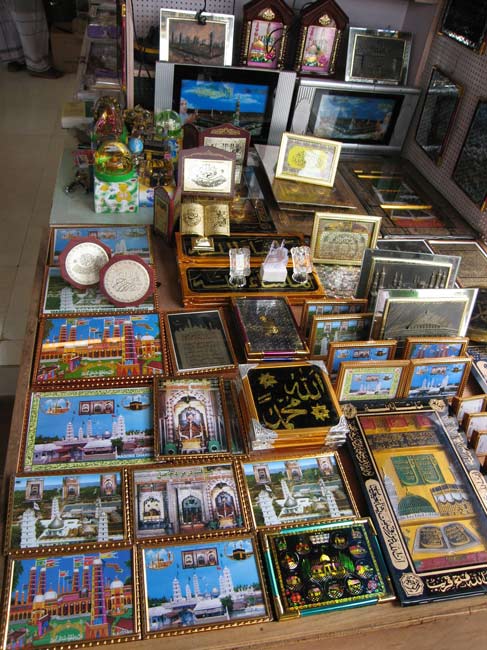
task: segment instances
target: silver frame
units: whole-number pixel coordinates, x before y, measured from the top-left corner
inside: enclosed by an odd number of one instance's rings
[[[394,30],[384,29],[371,29],[359,27],[349,27],[349,35],[345,75],[345,80],[350,81],[368,83],[403,85],[407,79],[411,49],[412,34],[408,32],[402,32]],[[397,79],[388,78],[382,79],[358,76],[353,74],[353,65],[358,37],[375,38],[381,40],[390,40],[403,41],[404,45],[403,49],[401,69]]]

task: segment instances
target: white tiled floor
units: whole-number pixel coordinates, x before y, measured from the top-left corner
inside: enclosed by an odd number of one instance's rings
[[[1,161],[0,188],[0,395],[14,394],[31,296],[32,284],[42,230],[48,226],[53,188],[58,164],[65,142],[65,134],[60,125],[61,110],[64,102],[72,98],[75,86],[75,74],[69,74],[58,80],[35,79],[25,72],[9,73],[4,65],[0,65],[0,153]]]

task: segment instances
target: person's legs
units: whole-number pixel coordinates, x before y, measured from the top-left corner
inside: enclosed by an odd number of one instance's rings
[[[10,10],[7,4],[7,0],[0,0],[0,61],[7,62],[9,71],[15,71],[25,69],[25,59],[19,34],[17,30],[16,24],[12,17]]]

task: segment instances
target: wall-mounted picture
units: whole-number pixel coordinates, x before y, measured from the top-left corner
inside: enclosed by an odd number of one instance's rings
[[[402,396],[405,377],[409,362],[393,360],[394,361],[373,361],[360,363],[354,362],[343,362],[339,368],[336,384],[337,397],[340,402],[389,400]]]
[[[311,325],[314,315],[335,314],[362,313],[366,311],[367,303],[366,299],[336,299],[331,300],[315,301],[305,301],[302,311],[300,329],[307,339],[311,330]]]
[[[434,162],[439,164],[447,143],[455,116],[463,91],[462,87],[457,84],[434,65],[426,93],[416,132],[416,142]]]
[[[39,383],[63,382],[84,379],[97,380],[101,378],[118,379],[146,380],[150,376],[162,373],[163,369],[159,315],[155,313],[148,314],[123,313],[115,315],[94,316],[90,315],[68,318],[47,318],[41,321],[40,330],[36,354],[35,381]]]
[[[116,306],[105,297],[100,291],[98,285],[91,286],[83,290],[78,289],[65,281],[62,277],[59,267],[46,267],[43,300],[41,308],[41,314],[54,316],[66,313],[81,313],[86,314],[92,312],[117,312],[124,313],[124,309]],[[155,311],[155,295],[146,298],[144,302],[137,306],[137,311]]]
[[[487,100],[479,100],[476,109],[452,176],[454,181],[473,203],[483,210],[487,208],[487,149],[485,145],[485,134],[487,130]]]
[[[283,133],[280,145],[275,174],[275,178],[280,179],[298,181],[304,183],[320,185],[329,187],[333,186],[341,149],[341,143],[314,137],[295,135],[291,133]]]
[[[152,387],[139,385],[138,387],[110,388],[106,387],[88,390],[74,390],[58,392],[36,391],[32,393],[25,419],[26,439],[23,463],[23,471],[64,470],[102,466],[116,466],[149,462],[153,457],[153,410]]]
[[[188,372],[225,370],[235,368],[236,362],[229,340],[228,332],[221,313],[217,310],[209,310],[205,311],[186,311],[166,313],[164,315],[174,373],[176,374]]]
[[[120,471],[108,471],[103,473],[73,473],[69,474],[16,476],[12,478],[10,495],[6,547],[14,552],[67,545],[91,543],[107,543],[124,540],[128,537],[124,509],[126,494],[126,488]]]
[[[86,226],[56,227],[52,228],[52,234],[50,248],[49,265],[58,265],[60,254],[72,239],[95,237],[111,249],[112,254],[121,253],[135,254],[141,256],[147,263],[152,263],[152,257],[147,226],[135,225],[127,226],[106,225],[102,226]]]
[[[341,363],[348,361],[353,362],[386,361],[394,358],[397,341],[390,340],[388,341],[370,341],[330,342],[328,350],[327,367],[328,371],[332,377],[337,375]]]
[[[404,359],[423,359],[434,358],[457,357],[464,356],[467,351],[467,347],[469,340],[467,337],[446,337],[442,338],[428,337],[408,337],[405,342]]]
[[[454,255],[462,257],[456,279],[458,286],[463,287],[470,287],[487,288],[487,252],[481,244],[475,241],[446,241],[428,240],[428,245],[434,253],[445,255]]]
[[[354,315],[329,315],[315,316],[312,323],[309,344],[311,355],[323,358],[328,355],[329,344],[334,341],[363,341],[369,339],[369,334],[372,321],[372,313],[365,313]]]
[[[182,466],[167,468],[160,467],[134,471],[132,475],[133,522],[135,535],[139,539],[157,538],[175,535],[200,535],[211,532],[234,532],[245,525],[236,477],[232,464],[208,465],[203,466]]]
[[[144,595],[141,607],[145,636],[160,636],[197,630],[268,621],[268,606],[261,575],[260,566],[254,541],[250,536],[222,541],[213,539],[206,542],[197,540],[181,545],[146,546],[141,549]]]
[[[39,648],[60,647],[67,643],[89,645],[137,640],[139,636],[135,584],[137,576],[131,549],[107,549],[99,552],[40,556],[8,560],[5,601],[6,610],[3,647],[13,650],[19,647],[19,639],[23,640],[23,648]]]
[[[409,399],[419,399],[437,397],[444,398],[462,394],[470,371],[471,361],[470,357],[456,357],[448,359],[415,359],[411,361],[404,389],[404,395]]]
[[[315,214],[310,246],[313,262],[324,264],[343,264],[360,265],[366,248],[375,248],[380,231],[381,217],[353,214],[316,212]]]
[[[333,518],[352,517],[356,515],[356,508],[350,493],[338,456],[334,454],[328,454],[317,457],[291,458],[270,461],[258,461],[242,464],[255,527],[282,526],[297,522],[301,523]]]
[[[407,80],[412,37],[412,33],[383,29],[370,29],[359,27],[350,27],[345,76],[345,81],[386,84],[404,84]]]
[[[227,435],[227,422],[225,415],[224,398],[220,381],[217,377],[198,378],[162,379],[157,387],[157,417],[159,426],[158,455],[169,456],[226,452],[229,450]]]
[[[482,54],[485,50],[486,44],[487,22],[487,3],[483,0],[477,0],[474,2],[465,2],[465,0],[448,0],[441,24],[440,31],[443,34],[463,45]]]
[[[177,63],[216,65],[232,65],[234,16],[229,14],[204,13],[204,23],[198,21],[195,16],[195,12],[176,9],[160,8],[160,37],[159,60]]]
[[[239,64],[243,66],[270,69],[279,69],[283,67],[287,49],[288,32],[294,20],[294,11],[282,0],[251,0],[243,5],[242,37]]]

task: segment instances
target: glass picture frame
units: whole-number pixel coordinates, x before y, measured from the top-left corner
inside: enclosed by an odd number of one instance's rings
[[[236,362],[228,331],[222,312],[217,309],[165,312],[164,317],[173,373],[177,375],[191,373],[233,371],[236,366]]]
[[[81,380],[94,383],[102,379],[114,382],[130,376],[133,382],[146,382],[149,377],[163,372],[163,357],[160,322],[158,313],[137,312],[124,310],[120,313],[75,315],[71,317],[45,318],[41,320],[36,350],[34,370],[34,382],[40,384],[67,384]]]
[[[325,264],[341,264],[360,265],[366,248],[374,249],[380,233],[381,217],[369,215],[360,215],[341,213],[315,212],[313,227],[310,246],[313,262]]]
[[[113,387],[106,385],[94,389],[87,388],[67,390],[35,390],[31,392],[24,414],[23,442],[19,470],[23,472],[60,471],[71,471],[79,469],[114,467],[151,462],[154,457],[154,417],[152,385]]]
[[[431,250],[435,253],[443,255],[453,255],[460,256],[461,260],[456,279],[456,283],[461,287],[476,287],[480,289],[487,288],[487,252],[482,244],[477,241],[454,240],[446,241],[430,240],[427,243]]]
[[[239,60],[239,65],[250,67],[268,69],[283,69],[288,48],[289,31],[294,19],[294,11],[282,0],[251,0],[243,6],[242,36]]]
[[[257,546],[253,537],[249,535],[224,539],[217,538],[195,539],[184,543],[146,544],[139,546],[142,586],[141,611],[144,638],[182,634],[203,630],[213,630],[231,626],[265,622],[269,620],[270,612]],[[190,576],[190,583],[184,585],[186,576]],[[206,591],[210,592],[208,598],[201,597]]]
[[[220,13],[204,13],[204,22],[198,21],[194,11],[178,9],[160,8],[159,39],[159,60],[177,63],[187,63],[213,65],[232,65],[234,24],[235,19],[233,15]]]
[[[305,338],[308,339],[311,329],[312,319],[317,315],[334,314],[361,313],[366,312],[368,300],[364,299],[358,299],[336,298],[327,300],[305,301],[302,309],[301,316],[300,328]]]
[[[484,53],[486,45],[487,21],[487,5],[485,0],[465,2],[461,0],[448,0],[443,16],[440,28],[440,33],[450,38],[464,46],[481,54]]]
[[[345,77],[346,81],[367,83],[404,85],[407,80],[412,39],[412,33],[386,29],[372,29],[361,27],[350,27],[347,54]]]
[[[226,123],[208,128],[198,131],[198,146],[209,146],[235,153],[236,158],[235,163],[235,184],[239,184],[243,179],[243,172],[247,159],[251,136],[249,131],[230,123]]]
[[[356,314],[348,314],[330,315],[326,314],[319,316],[314,316],[311,326],[311,331],[309,339],[309,345],[311,358],[318,358],[323,359],[327,358],[329,345],[333,341],[360,341],[368,340],[373,316],[371,312]]]
[[[17,554],[39,553],[41,549],[53,549],[57,552],[74,545],[78,547],[117,544],[129,541],[128,517],[125,507],[128,496],[128,484],[123,470],[109,470],[100,472],[75,472],[67,474],[18,474],[11,477],[6,532],[5,548]]]
[[[462,421],[461,427],[463,431],[468,442],[469,443],[475,430],[487,430],[487,411],[480,411],[478,412],[468,412],[464,414]]]
[[[407,337],[405,341],[404,355],[404,359],[422,359],[452,357],[461,357],[466,355],[469,339],[465,337]]]
[[[458,397],[457,395],[452,398],[451,408],[459,424],[461,424],[466,413],[477,413],[485,410],[487,403],[487,394],[483,393],[482,394]]]
[[[478,291],[466,334],[469,338],[471,343],[482,345],[487,342],[487,289],[481,287]]]
[[[316,456],[289,457],[269,460],[263,459],[242,463],[242,470],[254,526],[258,529],[296,524],[308,524],[323,520],[352,517],[357,516],[358,512],[338,453],[329,453]],[[287,502],[288,497],[294,502],[292,508]]]
[[[301,136],[286,132],[282,134],[275,174],[275,179],[289,180],[329,187],[333,187],[341,149],[341,143],[335,141],[309,136]]]
[[[340,403],[361,401],[370,402],[393,400],[403,396],[403,392],[407,370],[409,366],[409,361],[393,360],[389,361],[369,361],[363,362],[347,361],[340,364],[336,385],[336,394]]]
[[[485,593],[486,587],[481,577],[485,573],[487,560],[487,527],[485,482],[480,472],[477,459],[467,452],[461,435],[451,427],[447,428],[440,414],[445,411],[446,403],[440,399],[435,404],[439,410],[412,404],[378,407],[374,412],[359,410],[348,419],[352,454],[381,543],[399,601],[402,605],[428,602],[456,597]]]
[[[443,359],[411,359],[404,389],[404,397],[408,399],[417,399],[446,398],[461,395],[464,389],[470,371],[471,361],[470,357],[456,357]]]
[[[437,67],[434,65],[424,99],[416,130],[415,141],[435,164],[441,164],[443,153],[446,147],[463,92],[463,87],[457,84]]]
[[[182,195],[196,195],[213,196],[221,198],[233,198],[235,190],[235,164],[236,156],[234,152],[229,152],[206,146],[183,150],[179,154],[179,163],[178,180],[181,186]]]
[[[216,376],[200,377],[183,377],[170,377],[162,379],[156,384],[156,414],[158,431],[156,438],[156,455],[163,457],[180,457],[228,454],[231,449],[229,437],[229,423],[227,415],[226,400],[222,381]]]
[[[457,185],[464,193],[481,211],[485,211],[487,204],[487,176],[485,172],[487,164],[487,154],[483,143],[483,139],[487,125],[487,100],[481,99],[477,104],[470,126],[451,177]]]
[[[397,342],[393,340],[381,341],[371,341],[330,342],[328,350],[327,369],[332,378],[337,376],[341,363],[346,361],[359,363],[373,361],[386,361],[394,358]]]
[[[155,466],[131,472],[132,510],[134,536],[138,540],[200,536],[205,534],[218,535],[238,534],[246,528],[246,513],[242,504],[238,480],[233,463],[220,464],[167,466]]]

